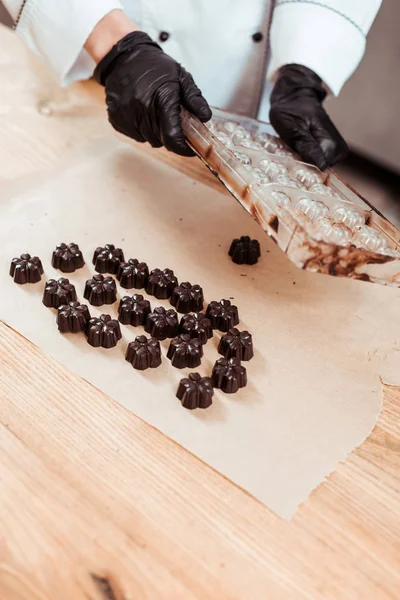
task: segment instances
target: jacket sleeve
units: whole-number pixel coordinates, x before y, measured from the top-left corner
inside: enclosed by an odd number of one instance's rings
[[[366,36],[383,0],[276,0],[270,31],[271,60],[268,71],[268,79],[273,81],[279,69],[286,64],[300,64],[312,69],[324,82],[334,95],[338,95],[343,85],[356,69],[365,52]]]
[[[19,36],[32,51],[47,61],[61,83],[65,85],[75,80],[89,78],[92,74],[95,66],[93,61],[84,49],[85,42],[96,25],[106,14],[115,9],[123,9],[119,0],[28,0],[24,3],[20,0],[2,0],[14,21],[18,20],[16,31]]]

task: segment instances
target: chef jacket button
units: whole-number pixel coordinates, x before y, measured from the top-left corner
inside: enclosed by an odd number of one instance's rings
[[[162,31],[159,35],[159,41],[161,42],[165,42],[169,39],[170,35],[168,32]]]
[[[257,43],[261,42],[263,39],[263,34],[260,32],[256,32],[258,33],[254,33],[252,36],[253,41]]]

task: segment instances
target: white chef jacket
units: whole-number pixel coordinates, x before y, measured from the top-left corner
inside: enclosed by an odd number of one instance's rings
[[[91,77],[95,64],[84,49],[85,42],[96,24],[113,9],[121,9],[143,30],[189,71],[211,105],[267,120],[271,83],[280,67],[293,63],[304,65],[318,74],[333,94],[337,95],[346,81],[357,67],[365,51],[366,36],[383,0],[103,0],[25,0],[3,0],[12,17],[19,20],[16,30],[28,47],[47,61],[63,84]]]

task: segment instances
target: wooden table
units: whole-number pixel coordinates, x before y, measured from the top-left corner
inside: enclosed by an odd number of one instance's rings
[[[0,322],[1,487],[0,600],[278,600],[282,599],[393,600],[400,599],[400,389],[384,386],[384,410],[372,435],[315,491],[290,522],[286,522],[182,448],[70,372],[12,330]],[[221,186],[197,160],[184,160],[161,151],[157,155],[169,164],[210,185]]]

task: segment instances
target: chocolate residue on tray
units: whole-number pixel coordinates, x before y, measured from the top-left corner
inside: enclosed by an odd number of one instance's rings
[[[309,269],[334,276],[351,277],[364,280],[370,280],[369,275],[357,273],[356,270],[369,264],[384,264],[395,260],[390,256],[384,256],[368,250],[358,248],[353,245],[346,247],[340,247],[333,244],[321,243],[317,246],[305,241],[304,246],[314,255],[304,262],[303,268],[305,271]]]
[[[270,220],[269,218],[268,224],[276,233],[278,232],[279,224],[279,220],[277,216],[275,215],[271,215]]]
[[[111,581],[109,577],[101,576],[91,573],[91,577],[97,588],[104,598],[106,600],[124,600],[125,596],[117,589],[115,583]]]

